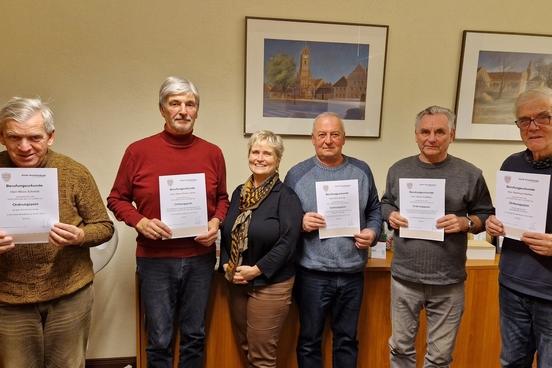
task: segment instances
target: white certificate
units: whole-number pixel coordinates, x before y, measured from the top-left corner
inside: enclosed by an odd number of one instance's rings
[[[503,223],[506,237],[519,240],[523,233],[527,231],[544,233],[546,224],[550,179],[550,175],[534,174],[504,171],[498,171],[496,182],[496,216]]]
[[[326,227],[319,229],[319,235],[320,239],[336,237],[351,237],[360,232],[358,180],[352,180],[326,181],[315,183],[316,187],[317,213],[325,217]]]
[[[0,192],[0,228],[14,238],[15,244],[28,243],[47,243],[50,230],[53,225],[59,222],[58,187],[57,169],[53,168],[0,168],[1,185]]]
[[[400,215],[408,219],[408,228],[401,227],[399,233],[400,237],[433,240],[440,241],[444,241],[444,229],[437,229],[436,224],[437,220],[445,215],[445,179],[422,179],[400,178],[399,183],[400,207]]]
[[[172,230],[172,238],[193,237],[208,231],[206,187],[204,173],[198,174],[191,174],[160,176],[159,180],[161,221],[167,225]]]

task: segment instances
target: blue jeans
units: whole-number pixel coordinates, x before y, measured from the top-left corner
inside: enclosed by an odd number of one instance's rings
[[[172,368],[173,353],[171,347],[176,319],[180,334],[180,344],[179,348],[180,356],[179,367],[202,367],[204,359],[205,321],[205,313],[208,302],[216,254],[212,253],[195,257],[174,259],[137,258],[137,270],[139,275],[141,287],[141,298],[145,309],[146,325],[148,340],[146,351],[149,368]]]
[[[333,347],[332,351],[333,367],[340,368],[356,367],[358,351],[357,328],[358,319],[363,296],[364,278],[363,272],[353,273],[334,273],[308,270],[303,268],[298,268],[296,276],[295,296],[299,309],[300,331],[297,349],[297,359],[299,368],[305,368],[322,367],[322,353],[321,348],[326,316],[330,314],[333,337]]]
[[[538,368],[552,367],[552,302],[522,294],[500,285],[499,295],[500,301],[500,318],[502,349],[500,358],[502,367],[507,368],[531,368],[535,352],[537,352]]]

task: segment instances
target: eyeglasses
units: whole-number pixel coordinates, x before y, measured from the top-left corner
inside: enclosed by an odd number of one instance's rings
[[[527,117],[523,117],[515,121],[515,124],[521,129],[528,129],[532,122],[534,122],[536,126],[541,127],[541,126],[550,125],[552,119],[552,115],[539,115],[533,118]]]

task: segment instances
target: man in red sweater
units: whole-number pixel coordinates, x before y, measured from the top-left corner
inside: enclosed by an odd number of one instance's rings
[[[199,107],[199,94],[192,82],[176,77],[169,77],[162,84],[159,94],[159,109],[165,121],[164,131],[133,143],[126,150],[108,200],[108,206],[118,219],[137,230],[137,269],[141,284],[141,294],[145,309],[148,336],[147,353],[148,367],[172,367],[171,341],[176,317],[180,335],[180,367],[202,367],[205,335],[204,319],[215,262],[215,242],[219,226],[228,209],[228,195],[226,189],[226,173],[224,157],[219,147],[192,134]],[[205,173],[207,204],[208,232],[195,237],[172,239],[171,229],[160,220],[159,176]]]

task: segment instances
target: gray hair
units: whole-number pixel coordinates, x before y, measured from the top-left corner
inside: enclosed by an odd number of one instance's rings
[[[540,99],[548,99],[552,107],[552,89],[547,87],[541,87],[522,92],[517,98],[515,102],[514,113],[517,117],[517,111],[520,106],[532,101]]]
[[[266,142],[268,146],[269,146],[273,149],[278,162],[281,160],[284,151],[284,147],[282,138],[271,131],[267,130],[260,130],[252,134],[248,142],[248,152],[249,154],[253,145],[262,142]]]
[[[318,121],[323,118],[330,117],[336,118],[339,122],[340,128],[344,135],[345,135],[345,127],[343,122],[340,116],[337,114],[333,112],[324,112],[316,116],[316,117],[313,122],[312,129],[312,133],[314,134],[317,121]]]
[[[3,132],[6,122],[13,120],[21,124],[25,123],[35,115],[40,112],[42,116],[44,128],[47,134],[52,134],[55,129],[52,110],[39,98],[32,98],[12,97],[0,111],[0,132]]]
[[[183,94],[188,94],[190,93],[194,95],[196,103],[199,106],[200,99],[198,90],[192,82],[188,80],[173,76],[169,76],[162,84],[159,91],[159,106],[162,107],[164,103],[165,103],[169,96]]]
[[[455,123],[456,115],[450,109],[440,106],[434,105],[428,107],[421,111],[416,115],[415,128],[417,130],[423,117],[430,115],[436,115],[441,114],[446,116],[448,123],[448,125],[451,130],[455,129]]]

